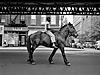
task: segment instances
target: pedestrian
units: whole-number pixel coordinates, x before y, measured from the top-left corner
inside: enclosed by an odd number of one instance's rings
[[[5,39],[4,41],[4,47],[8,46],[7,45],[7,41]]]
[[[55,41],[55,36],[50,30],[50,25],[51,19],[52,18],[48,17],[46,19],[45,27],[45,31],[51,38],[52,44],[53,42],[53,47],[57,47],[55,45],[56,39]]]

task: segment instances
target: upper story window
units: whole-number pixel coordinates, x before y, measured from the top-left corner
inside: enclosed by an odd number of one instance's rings
[[[41,24],[44,25],[46,21],[46,15],[41,15]]]
[[[0,23],[5,23],[6,21],[5,17],[6,16],[2,15],[0,17]]]
[[[21,15],[21,21],[25,21],[25,15]]]
[[[59,15],[59,27],[63,26],[62,25],[62,15]]]
[[[56,25],[56,15],[51,15],[51,25]]]
[[[31,25],[36,25],[36,15],[31,15]]]
[[[5,19],[1,19],[1,23],[5,23],[6,22]]]

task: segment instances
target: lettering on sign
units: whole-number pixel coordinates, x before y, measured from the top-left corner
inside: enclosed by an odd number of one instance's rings
[[[28,28],[26,27],[5,27],[5,30],[8,31],[28,31]]]
[[[23,29],[20,27],[14,27],[13,30],[20,31]]]

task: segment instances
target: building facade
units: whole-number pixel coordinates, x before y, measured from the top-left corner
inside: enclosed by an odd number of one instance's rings
[[[92,23],[91,18],[91,16],[87,15],[74,15],[73,18],[73,23],[75,27],[79,34],[83,34],[87,31],[91,31],[91,25],[92,27],[91,21]]]
[[[24,22],[23,18],[22,17],[24,16],[14,15],[0,15],[0,27],[2,24],[3,28],[3,32],[1,37],[0,40],[2,40],[1,44],[2,43],[0,46],[25,46],[26,44],[26,38],[28,34],[28,28]]]
[[[0,18],[0,30],[1,28],[0,33],[0,41],[2,41],[0,45],[1,46],[5,46],[5,44],[8,46],[13,46],[11,45],[16,46],[25,46],[26,44],[26,37],[31,34],[37,31],[44,31],[45,24],[46,18],[47,17],[51,17],[51,28],[54,29],[58,30],[61,26],[61,19],[62,21],[61,15],[1,15]]]
[[[37,31],[44,31],[45,24],[46,20],[46,17],[51,17],[51,28],[53,29],[57,29],[58,30],[60,28],[61,24],[61,16],[59,15],[29,15],[31,16],[30,19],[31,21],[29,27],[28,25],[29,30],[28,35],[29,35]],[[60,21],[60,22],[59,23],[59,21]]]
[[[98,24],[98,29],[100,25],[100,16],[88,15],[77,15],[79,16],[75,15],[73,17],[73,24],[74,24],[76,29],[80,35],[83,34],[85,34],[87,36],[88,40],[92,40],[90,38],[93,34],[95,28]]]

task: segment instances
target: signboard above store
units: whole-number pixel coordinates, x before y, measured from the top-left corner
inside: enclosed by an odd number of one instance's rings
[[[4,31],[28,31],[28,27],[6,27],[5,26]]]

